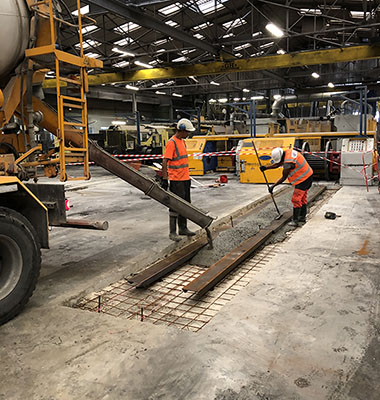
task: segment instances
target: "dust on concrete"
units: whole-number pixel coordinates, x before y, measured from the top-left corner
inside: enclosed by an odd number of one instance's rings
[[[245,219],[234,227],[220,233],[213,241],[214,248],[211,250],[207,248],[202,249],[190,262],[200,266],[208,267],[214,264],[228,253],[253,236],[258,233],[260,229],[268,227],[278,215],[273,203],[269,202],[267,206],[255,212],[249,213]],[[276,197],[276,203],[279,209],[282,214],[292,210],[291,194],[287,193]],[[282,241],[287,237],[286,232],[295,229],[285,225],[275,236],[270,239],[271,242]],[[311,195],[320,188],[315,185],[309,190],[309,195]]]
[[[285,390],[281,383],[273,384],[273,381],[271,381],[271,374],[268,376],[263,378],[261,382],[251,382],[246,385],[242,386],[240,390],[236,391],[232,389],[218,390],[214,400],[302,400],[293,390],[291,394],[286,394],[284,393],[290,389]]]

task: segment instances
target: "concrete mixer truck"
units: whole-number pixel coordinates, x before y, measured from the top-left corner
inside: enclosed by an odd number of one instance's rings
[[[205,229],[211,224],[212,218],[178,197],[162,189],[155,182],[129,166],[117,160],[87,138],[87,111],[86,94],[89,90],[87,72],[88,68],[101,68],[103,62],[84,56],[82,30],[87,21],[80,13],[80,0],[77,1],[78,14],[75,21],[67,21],[61,16],[60,0],[1,0],[0,5],[0,204],[0,325],[16,316],[27,303],[35,288],[39,274],[41,262],[40,248],[49,248],[49,226],[63,226],[66,220],[64,185],[38,183],[41,171],[50,178],[59,177],[62,182],[72,179],[90,179],[89,164],[91,160],[140,190],[157,201],[183,215]],[[78,36],[80,47],[78,54],[72,54],[61,50],[57,44],[57,35],[62,26],[69,26]],[[55,109],[43,102],[42,84],[48,71],[55,71],[57,101]],[[59,145],[59,151],[49,148],[41,138],[41,130],[56,135]],[[83,166],[79,176],[69,176],[65,164],[73,161],[80,162]],[[72,121],[67,115],[67,108],[80,109],[81,120]],[[60,88],[63,81],[66,88]]]

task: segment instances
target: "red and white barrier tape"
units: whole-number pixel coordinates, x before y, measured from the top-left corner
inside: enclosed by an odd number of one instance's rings
[[[366,176],[366,170],[371,167],[377,165],[376,163],[366,166],[364,165],[361,170],[356,169],[348,165],[340,163],[322,156],[321,157],[321,153],[342,153],[340,152],[329,151],[327,152],[310,152],[302,151],[302,149],[294,148],[295,149],[302,152],[304,154],[310,154],[318,158],[339,166],[342,168],[347,168],[361,174],[368,181],[378,178],[375,176],[368,178]],[[124,162],[130,162],[150,160],[158,160],[164,157],[161,155],[121,154],[115,154],[114,157],[123,158],[119,161]],[[238,153],[234,150],[228,151],[213,152],[203,153],[195,153],[189,154],[189,157],[196,157],[198,158],[212,156],[210,157],[219,156],[234,156]],[[254,155],[257,154],[253,151],[244,151],[244,155]],[[74,166],[83,165],[83,163],[69,163],[68,166]],[[274,147],[267,147],[265,148],[260,148],[257,150],[273,150]],[[375,150],[362,152],[364,158],[364,154],[369,153],[375,152]],[[89,165],[94,165],[94,162],[90,162]]]

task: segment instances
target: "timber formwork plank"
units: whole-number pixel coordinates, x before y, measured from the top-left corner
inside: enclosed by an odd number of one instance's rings
[[[185,292],[190,291],[194,292],[200,297],[204,295],[207,291],[211,289],[227,275],[250,256],[253,252],[263,245],[272,234],[276,232],[290,220],[292,219],[293,213],[291,212],[287,212],[278,220],[274,220],[269,227],[261,229],[258,233],[251,238],[246,240],[239,246],[230,252],[206,271],[183,288]],[[309,200],[310,203],[325,190],[325,187],[321,187]]]
[[[162,277],[183,265],[183,264],[189,260],[202,248],[208,243],[207,238],[203,237],[202,238],[181,249],[162,260],[156,262],[140,273],[134,276],[128,278],[128,282],[136,286],[136,288],[145,288]]]

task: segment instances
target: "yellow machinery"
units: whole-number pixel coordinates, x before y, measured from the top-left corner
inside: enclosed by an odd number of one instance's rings
[[[91,136],[96,139],[96,135],[102,137],[100,142],[98,138],[98,143],[108,151],[113,154],[121,154],[125,153],[136,154],[163,154],[168,140],[175,133],[175,129],[166,126],[146,125],[139,127],[140,133],[140,145],[138,142],[138,131],[136,127],[131,125],[115,125],[105,130],[101,130],[98,134]]]
[[[239,141],[250,136],[248,135],[241,135],[237,134],[235,135],[217,135],[195,136],[190,139],[186,139],[186,146],[189,156],[189,166],[190,174],[201,176],[210,172],[216,171],[231,172],[235,171],[235,155],[217,156],[208,155],[206,156],[201,156],[197,155],[193,156],[193,154],[204,153],[208,153],[228,151],[236,147]]]
[[[253,148],[252,140],[254,140],[262,166],[263,165],[270,164],[271,160],[271,153],[273,148],[280,147],[285,150],[294,147],[295,139],[290,137],[288,138],[283,138],[278,137],[274,138],[268,138],[244,139],[243,142],[239,157],[240,161],[240,183],[265,183],[263,174],[259,168],[260,166],[257,157]],[[271,170],[266,170],[266,176],[269,182],[273,183],[279,179],[282,175],[282,168]]]
[[[167,142],[168,142],[169,138],[175,134],[175,128],[164,126],[149,125],[145,125],[141,132],[141,147],[147,149],[151,153],[160,154],[164,154]]]

